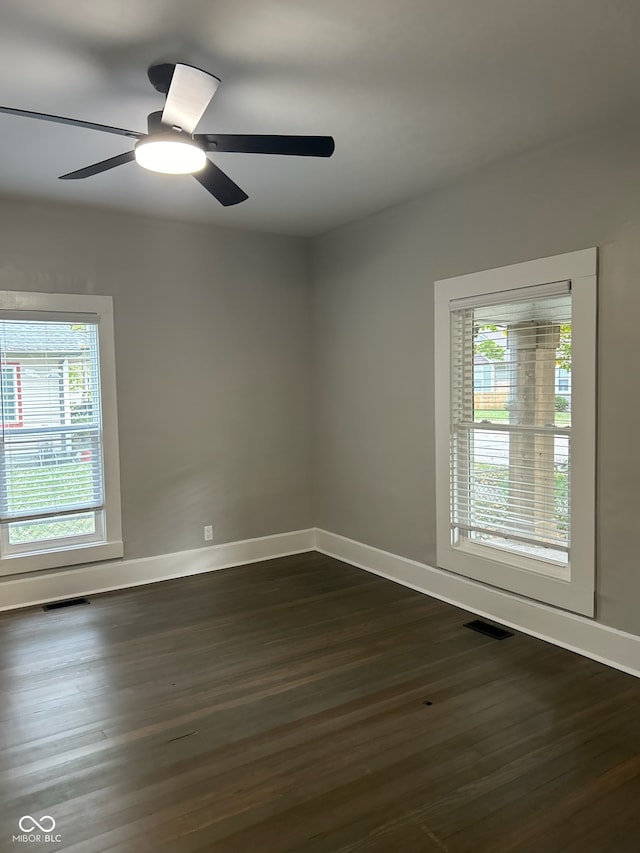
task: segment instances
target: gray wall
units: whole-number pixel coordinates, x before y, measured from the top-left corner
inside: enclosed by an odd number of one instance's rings
[[[313,244],[314,296],[314,423],[315,521],[319,527],[434,566],[436,561],[433,369],[433,280],[592,246],[603,246],[600,259],[598,499],[598,620],[640,635],[640,574],[636,534],[640,512],[640,456],[635,445],[640,429],[637,326],[640,313],[640,128],[628,125],[573,139],[468,178],[451,187],[322,236]]]
[[[640,635],[640,583],[635,540],[639,506],[640,457],[633,444],[640,431],[637,373],[636,317],[640,316],[640,127],[624,126],[576,139],[485,171],[446,189],[317,238],[312,244],[313,307],[310,302],[308,242],[301,240],[20,200],[0,200],[0,288],[110,294],[114,296],[125,556],[133,558],[203,546],[202,525],[214,522],[214,543],[318,526],[429,564],[435,564],[435,513],[433,420],[432,282],[436,279],[595,245],[602,247],[600,272],[598,554],[598,619]]]
[[[310,312],[308,277],[308,246],[302,240],[55,205],[4,200],[0,201],[0,289],[107,294],[114,297],[122,497],[125,557],[132,558],[204,546],[203,524],[214,523],[214,544],[311,527],[309,418]]]

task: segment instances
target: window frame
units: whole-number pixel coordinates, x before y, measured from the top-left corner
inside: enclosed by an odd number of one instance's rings
[[[487,584],[584,615],[593,616],[595,591],[596,367],[597,250],[592,248],[438,281],[434,284],[435,314],[436,506],[437,522],[437,563],[439,567]],[[572,296],[572,422],[574,426],[571,433],[571,525],[572,535],[569,570],[564,577],[554,576],[542,559],[521,558],[510,552],[471,543],[453,544],[451,534],[450,495],[451,329],[449,300],[507,292],[524,287],[570,280]]]
[[[98,324],[104,494],[104,508],[96,512],[96,528],[102,527],[102,539],[95,541],[85,538],[58,540],[53,539],[46,542],[29,543],[27,549],[13,546],[13,553],[6,553],[8,527],[3,524],[0,539],[0,576],[66,567],[122,557],[124,552],[122,538],[118,432],[113,312],[113,297],[83,294],[53,294],[30,292],[0,291],[0,311],[8,317],[13,313],[25,319],[39,320],[45,315],[50,319],[57,313],[66,314],[91,315],[91,321]]]

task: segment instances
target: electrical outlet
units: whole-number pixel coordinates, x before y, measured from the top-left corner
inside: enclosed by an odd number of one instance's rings
[[[213,537],[213,526],[211,525],[205,525],[204,528],[204,540],[207,541],[212,541]]]

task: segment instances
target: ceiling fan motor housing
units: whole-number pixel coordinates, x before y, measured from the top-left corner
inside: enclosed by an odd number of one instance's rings
[[[148,134],[152,135],[164,133],[184,134],[181,128],[174,127],[172,128],[162,122],[163,111],[157,111],[149,114],[147,120]],[[185,134],[188,136],[191,138],[189,134]]]

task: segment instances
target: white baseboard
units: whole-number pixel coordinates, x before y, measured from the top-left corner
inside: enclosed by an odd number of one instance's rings
[[[320,529],[306,529],[175,553],[130,560],[116,560],[59,570],[37,572],[0,581],[0,611],[36,605],[57,600],[94,594],[208,572],[314,550],[500,623],[634,675],[640,677],[640,637],[607,626],[592,620],[513,595],[462,577]]]
[[[384,551],[324,530],[316,529],[315,546],[317,551],[477,614],[636,676],[640,678],[640,637],[604,625],[594,620],[573,614],[472,581],[458,575]]]
[[[30,606],[58,600],[89,595],[202,573],[314,550],[315,530],[307,529],[168,554],[129,560],[115,560],[84,565],[67,569],[36,572],[28,575],[12,576],[0,582],[0,611]]]

